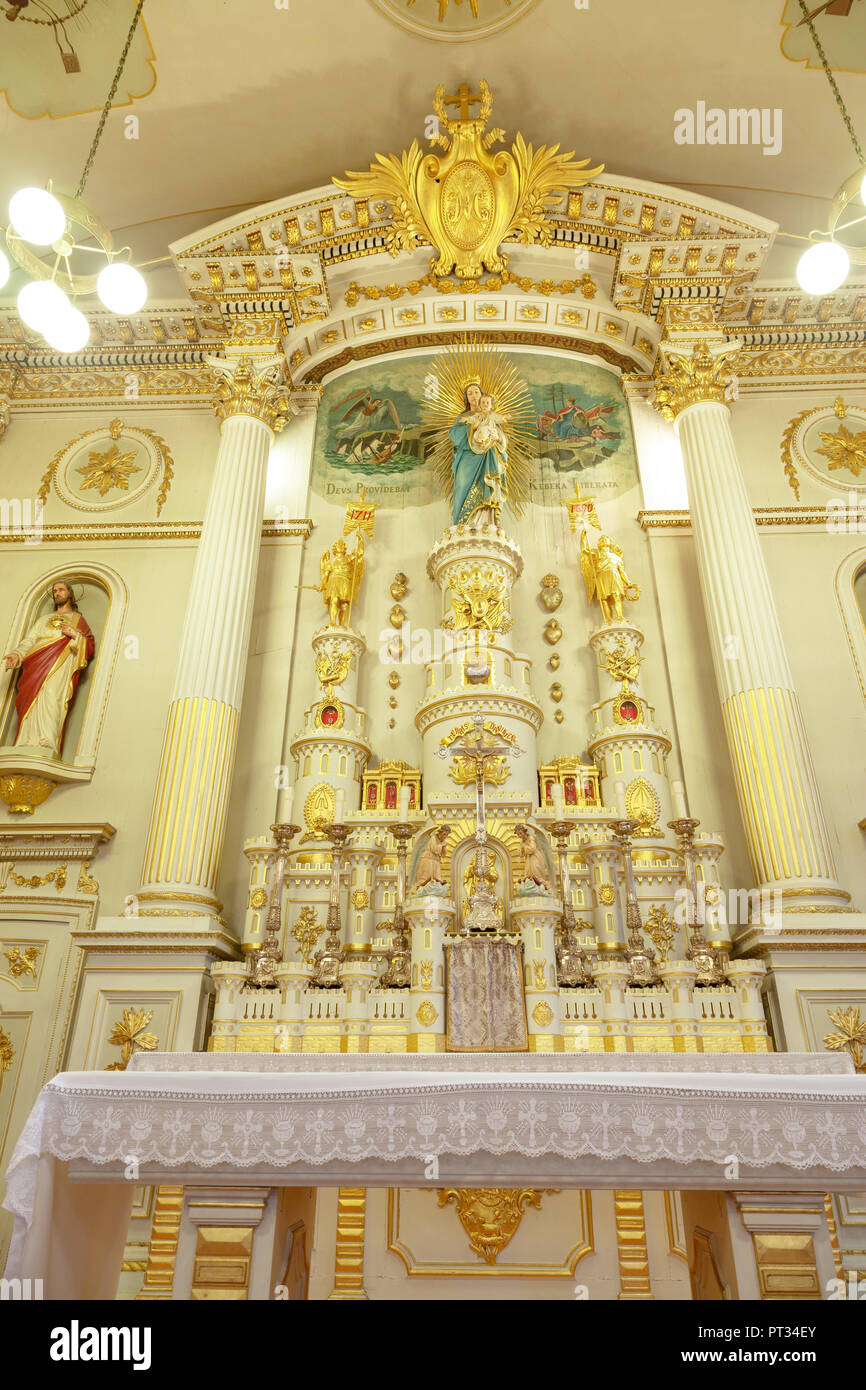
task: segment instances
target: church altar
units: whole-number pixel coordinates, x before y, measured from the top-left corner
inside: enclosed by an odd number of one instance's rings
[[[136,1183],[175,1183],[245,1187],[424,1184],[435,1156],[435,1185],[525,1184],[545,1187],[668,1188],[672,1166],[683,1189],[866,1192],[866,1081],[843,1055],[458,1055],[454,1056],[138,1054],[124,1074],[64,1072],[44,1086],[12,1156],[5,1205],[16,1217],[6,1276],[43,1279],[47,1298],[113,1297]],[[740,1163],[735,1182],[725,1175],[734,1154]]]

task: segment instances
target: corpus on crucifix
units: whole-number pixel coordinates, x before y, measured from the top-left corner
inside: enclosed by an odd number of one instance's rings
[[[475,842],[476,846],[474,887],[469,897],[470,909],[464,924],[465,931],[499,931],[503,927],[495,908],[495,900],[489,881],[489,852],[487,848],[485,797],[485,768],[490,761],[504,755],[519,756],[523,750],[484,728],[483,716],[480,712],[475,715],[472,732],[467,732],[448,746],[439,747],[439,756],[443,758],[454,754],[472,761],[475,771],[476,809]]]

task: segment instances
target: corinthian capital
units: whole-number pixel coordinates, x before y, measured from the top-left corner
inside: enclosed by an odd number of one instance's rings
[[[241,415],[259,420],[278,433],[290,417],[298,413],[298,408],[292,400],[290,391],[284,383],[284,365],[281,358],[258,359],[246,355],[235,358],[208,357],[208,365],[218,378],[213,406],[221,422],[232,416]]]
[[[736,355],[743,345],[738,341],[709,344],[703,340],[692,346],[663,343],[660,349],[665,367],[655,375],[654,406],[665,419],[674,420],[689,406],[706,401],[725,403],[736,396],[736,378],[725,366],[726,360]]]

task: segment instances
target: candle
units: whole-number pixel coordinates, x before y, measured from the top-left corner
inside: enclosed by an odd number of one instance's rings
[[[277,809],[277,824],[291,824],[294,794],[294,788],[282,788],[279,793]]]
[[[562,819],[564,812],[564,794],[562,785],[557,782],[552,787],[551,791],[553,804],[555,813],[558,819]]]
[[[688,810],[685,796],[684,785],[681,781],[675,781],[671,784],[671,788],[675,818],[680,819],[688,818]]]
[[[343,823],[343,819],[345,802],[345,792],[343,788],[339,788],[336,792],[335,807],[335,819],[334,823],[339,825]]]
[[[405,785],[401,787],[399,795],[399,818],[401,822],[405,822],[408,816],[409,810],[409,804],[411,791],[409,785]]]
[[[625,785],[622,781],[617,781],[614,788],[617,813],[621,819],[627,818],[627,813],[625,789]]]

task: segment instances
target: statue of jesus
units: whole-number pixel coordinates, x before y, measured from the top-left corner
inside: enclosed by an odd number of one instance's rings
[[[4,662],[7,670],[20,670],[15,706],[18,718],[15,747],[21,750],[60,760],[67,718],[82,672],[94,655],[95,637],[77,607],[71,584],[64,580],[56,580],[52,586],[53,612],[39,618],[14,650],[5,655]]]

